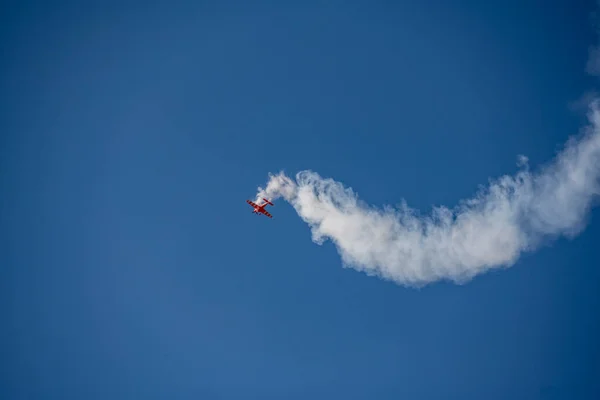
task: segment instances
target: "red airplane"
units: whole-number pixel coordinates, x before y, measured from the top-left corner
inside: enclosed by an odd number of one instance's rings
[[[262,199],[266,202],[264,204],[260,205],[258,205],[253,202],[249,200],[245,201],[254,208],[253,213],[258,214],[263,214],[270,218],[272,218],[272,216],[269,212],[265,210],[266,205],[268,204],[272,206],[274,206],[274,204],[270,201],[264,198]]]

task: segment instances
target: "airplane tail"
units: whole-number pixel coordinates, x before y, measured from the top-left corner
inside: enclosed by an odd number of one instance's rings
[[[272,206],[274,206],[274,204],[270,201],[265,198],[262,199],[268,204]]]

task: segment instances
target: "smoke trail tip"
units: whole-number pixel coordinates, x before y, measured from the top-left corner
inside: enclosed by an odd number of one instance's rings
[[[292,200],[295,196],[297,187],[295,182],[287,176],[283,170],[276,174],[268,173],[269,178],[266,187],[259,186],[257,190],[256,201],[262,201],[262,198],[266,198],[272,201],[282,197],[288,201]]]

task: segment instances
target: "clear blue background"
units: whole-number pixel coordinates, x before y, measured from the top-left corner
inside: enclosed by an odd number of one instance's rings
[[[516,171],[517,154],[529,155],[533,167],[548,160],[585,119],[568,106],[596,83],[584,73],[589,48],[596,40],[591,23],[594,1],[413,1],[375,2],[238,2],[152,3],[143,7],[120,2],[102,7],[78,3],[24,2],[4,5],[1,20],[0,211],[2,241],[0,257],[0,399],[18,399],[600,399],[600,222],[596,211],[587,230],[574,241],[561,240],[521,259],[515,267],[486,274],[463,286],[441,282],[420,290],[406,289],[343,267],[333,245],[313,245],[308,227],[281,200],[272,209],[274,220],[256,217],[244,200],[252,198],[271,172],[311,169],[353,187],[364,200],[375,205],[396,204],[402,199],[427,213],[433,205],[453,206],[495,176]]]

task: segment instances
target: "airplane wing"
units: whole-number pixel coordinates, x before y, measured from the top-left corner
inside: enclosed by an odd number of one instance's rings
[[[263,214],[270,218],[272,218],[272,215],[268,212],[265,210],[261,211],[263,212]]]
[[[249,200],[246,200],[247,203],[253,207],[258,207],[255,203]]]

